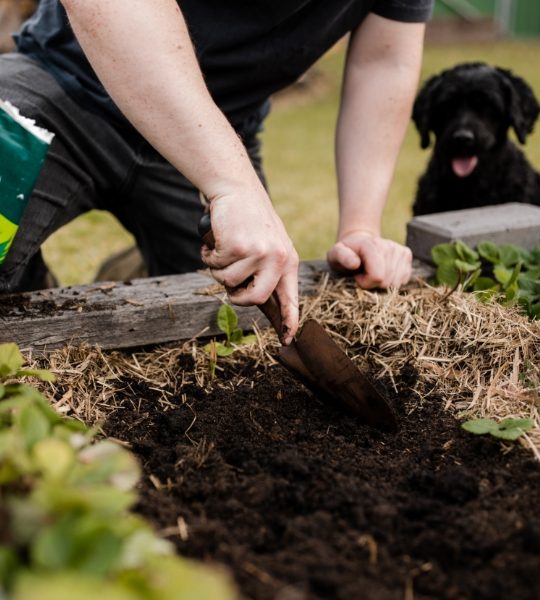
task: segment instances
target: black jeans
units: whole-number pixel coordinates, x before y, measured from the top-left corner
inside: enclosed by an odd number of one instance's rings
[[[0,56],[0,98],[12,102],[22,114],[55,134],[45,163],[7,258],[0,268],[0,292],[41,289],[47,272],[39,247],[52,233],[78,216],[92,209],[109,210],[133,234],[144,258],[148,273],[153,276],[193,271],[201,267],[200,242],[197,226],[203,211],[198,190],[160,155],[134,130],[117,128],[98,115],[79,106],[64,91],[54,78],[37,63],[23,55],[14,53]],[[264,117],[262,112],[245,121],[237,130],[244,142],[255,168],[264,183],[258,135]]]

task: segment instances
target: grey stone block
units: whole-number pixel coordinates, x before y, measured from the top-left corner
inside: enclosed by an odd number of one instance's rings
[[[540,243],[540,206],[518,203],[505,204],[445,212],[415,217],[407,224],[407,244],[416,258],[431,263],[431,248],[438,244],[461,240],[473,248],[481,241],[491,241],[498,244],[510,243],[531,249]]]

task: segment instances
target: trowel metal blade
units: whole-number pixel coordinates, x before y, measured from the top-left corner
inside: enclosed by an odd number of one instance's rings
[[[297,336],[292,350],[284,348],[280,358],[284,364],[301,376],[304,383],[324,402],[336,404],[361,419],[367,424],[385,431],[394,431],[398,428],[394,415],[385,399],[371,382],[368,376],[361,372],[348,356],[339,347],[319,323],[311,319],[306,321]]]

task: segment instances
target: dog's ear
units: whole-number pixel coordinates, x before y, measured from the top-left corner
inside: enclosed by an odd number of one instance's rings
[[[495,68],[501,78],[502,83],[507,95],[508,101],[509,115],[510,123],[514,130],[521,144],[525,143],[527,135],[531,133],[540,111],[540,107],[532,89],[522,78],[516,76],[509,71],[501,68]]]
[[[430,146],[430,136],[432,116],[432,111],[434,96],[440,85],[441,76],[437,75],[427,80],[419,91],[413,106],[412,118],[420,135],[421,141],[421,146],[424,150]]]

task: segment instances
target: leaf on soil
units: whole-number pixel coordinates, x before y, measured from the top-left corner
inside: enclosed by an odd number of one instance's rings
[[[516,440],[527,431],[533,428],[535,424],[532,419],[505,419],[499,423],[492,419],[479,418],[467,421],[462,424],[462,428],[468,432],[480,435],[489,434],[499,439],[512,441]]]

